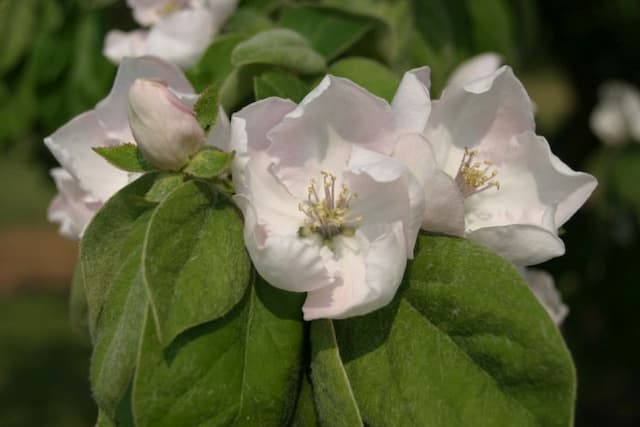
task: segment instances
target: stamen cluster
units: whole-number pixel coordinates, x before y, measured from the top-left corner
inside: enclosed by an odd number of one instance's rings
[[[464,196],[467,197],[495,186],[498,191],[500,188],[500,182],[494,179],[497,175],[497,170],[491,170],[493,164],[490,160],[481,161],[474,161],[474,158],[478,155],[478,151],[465,148],[463,157],[455,179]]]
[[[298,232],[301,237],[308,237],[314,233],[319,234],[325,241],[329,241],[334,237],[341,234],[351,236],[356,232],[354,228],[346,225],[349,211],[349,205],[352,201],[357,200],[357,194],[352,194],[344,184],[338,194],[336,194],[336,178],[333,174],[323,171],[322,173],[322,190],[324,197],[321,199],[316,188],[317,183],[317,179],[312,179],[308,188],[308,196],[307,200],[299,204],[298,209],[307,216],[303,225]],[[358,223],[363,218],[359,217],[352,221]]]

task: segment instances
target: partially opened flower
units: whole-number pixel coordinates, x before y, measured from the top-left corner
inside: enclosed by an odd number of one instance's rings
[[[555,282],[552,276],[546,271],[537,269],[527,268],[525,269],[520,269],[529,287],[538,300],[548,313],[551,318],[557,326],[560,326],[568,314],[570,309],[562,302],[561,296],[555,286]]]
[[[59,193],[52,203],[49,210],[49,219],[61,223],[61,232],[70,238],[78,238],[97,210],[116,192],[138,176],[121,170],[113,166],[92,150],[92,147],[111,146],[134,141],[128,118],[129,89],[138,78],[145,78],[163,81],[177,93],[183,93],[186,98],[194,96],[192,87],[181,71],[174,66],[159,59],[147,57],[124,60],[118,70],[112,90],[106,98],[97,104],[95,108],[76,117],[45,139],[45,143],[64,169],[56,169],[52,171]]]
[[[599,90],[599,102],[591,115],[590,122],[592,130],[604,143],[612,145],[619,145],[625,142],[633,140],[640,143],[640,91],[632,85],[624,82],[611,81],[602,85]]]
[[[434,101],[422,138],[407,139],[397,146],[394,155],[404,161],[424,185],[427,204],[423,226],[427,230],[464,236],[482,243],[519,265],[535,264],[564,253],[564,243],[558,238],[557,231],[587,199],[596,185],[596,180],[588,174],[573,171],[552,153],[546,139],[536,135],[532,104],[526,92],[509,67],[501,67],[492,73],[469,81],[469,77],[455,81],[445,88],[441,99]]]
[[[411,120],[399,121],[388,104],[347,80],[329,76],[298,105],[278,98],[271,98],[252,104],[234,115],[231,124],[231,148],[237,152],[234,176],[237,191],[236,200],[245,215],[245,243],[258,272],[274,286],[287,290],[308,293],[303,309],[305,319],[340,318],[364,314],[386,305],[393,297],[402,279],[407,259],[412,253],[424,209],[422,192],[415,179],[403,163],[388,156],[398,138],[411,130]]]
[[[183,68],[187,68],[195,64],[216,35],[224,22],[235,10],[237,0],[128,0],[128,4],[133,10],[134,18],[149,30],[136,30],[129,32],[114,30],[109,32],[105,41],[104,52],[105,56],[117,64],[124,58],[146,55],[153,55],[174,63]]]

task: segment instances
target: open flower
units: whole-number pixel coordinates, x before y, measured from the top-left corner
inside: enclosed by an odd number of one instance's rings
[[[124,60],[119,67],[112,90],[106,98],[97,104],[95,108],[76,117],[45,139],[45,143],[61,165],[63,169],[53,169],[52,174],[59,191],[49,208],[49,220],[61,223],[61,232],[71,238],[78,238],[97,210],[115,193],[138,176],[118,169],[110,164],[91,149],[97,146],[111,146],[134,141],[128,118],[129,89],[137,78],[146,78],[162,81],[187,100],[195,97],[192,87],[181,71],[174,66],[159,59],[148,57]]]
[[[540,303],[544,307],[551,318],[556,325],[560,326],[570,311],[567,306],[562,301],[561,296],[555,286],[555,282],[552,276],[547,272],[543,270],[528,268],[522,268],[520,271],[529,287]]]
[[[245,215],[245,243],[258,272],[276,288],[308,293],[303,309],[305,319],[343,318],[367,313],[385,305],[392,299],[402,279],[407,259],[412,253],[424,209],[423,193],[413,176],[401,162],[388,156],[399,137],[412,130],[413,119],[395,114],[403,107],[390,105],[347,80],[328,76],[298,105],[283,99],[271,98],[252,104],[234,115],[231,122],[231,148],[237,152],[234,176],[237,191],[236,200]],[[414,115],[417,121],[425,113]]]
[[[596,185],[596,180],[590,175],[572,170],[552,153],[546,139],[536,135],[532,104],[524,88],[509,67],[503,66],[490,74],[474,79],[467,73],[466,78],[454,80],[444,91],[441,98],[433,102],[432,109],[421,138],[406,139],[396,147],[394,155],[405,162],[423,184],[425,189],[426,205],[423,227],[427,230],[465,236],[485,245],[519,265],[536,264],[564,253],[564,243],[558,238],[557,231],[587,199]]]
[[[611,81],[602,85],[599,90],[599,102],[591,115],[590,122],[593,132],[605,143],[611,145],[619,145],[632,140],[640,143],[640,91],[634,86],[624,82]]]
[[[105,57],[118,64],[123,58],[147,55],[153,55],[174,63],[184,68],[194,65],[211,42],[224,22],[235,10],[237,0],[128,0],[128,4],[133,10],[134,17],[139,24],[150,28],[146,30],[136,30],[129,32],[114,30],[108,33],[105,42],[104,51]]]

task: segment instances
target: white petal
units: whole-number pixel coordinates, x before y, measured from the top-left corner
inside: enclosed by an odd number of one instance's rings
[[[118,143],[107,136],[97,118],[97,114],[93,111],[89,111],[78,116],[60,128],[53,134],[45,139],[45,143],[61,165],[77,180],[80,187],[103,202],[109,199],[112,195],[129,182],[127,173],[114,167],[91,149],[91,147],[114,145]]]
[[[531,265],[543,262],[551,258],[563,255],[565,251],[563,242],[558,238],[556,234],[542,227],[528,224],[515,224],[511,225],[481,228],[470,233],[467,237],[482,244],[515,263],[521,265]]]
[[[108,96],[97,104],[95,110],[104,129],[111,138],[126,142],[132,142],[133,138],[129,127],[128,116],[128,93],[131,86],[136,79],[141,78],[163,81],[173,90],[184,93],[194,93],[193,88],[181,70],[175,66],[158,58],[144,56],[146,57],[126,58],[120,63],[113,86]]]
[[[68,238],[76,240],[81,237],[86,227],[103,203],[87,200],[91,199],[90,195],[80,188],[74,178],[62,168],[56,168],[51,170],[51,176],[53,177],[58,189],[58,194],[49,205],[48,214],[49,221],[59,223],[60,225],[60,233]]]
[[[493,161],[494,166],[498,173],[496,178],[500,183],[500,189],[490,188],[468,198],[466,204],[466,226],[468,231],[484,227],[526,223],[546,227],[553,233],[572,216],[587,199],[597,185],[595,178],[588,174],[573,171],[552,154],[547,141],[531,132],[526,132],[513,138],[499,150],[491,151],[488,158]],[[544,226],[543,221],[549,209],[553,209],[554,213],[548,224]]]
[[[146,53],[165,59],[183,68],[189,68],[195,64],[213,39],[219,28],[211,11],[204,9],[185,9],[166,16],[160,20],[150,29],[147,40]]]
[[[230,120],[226,112],[222,106],[219,106],[217,118],[213,128],[210,129],[207,135],[205,144],[209,146],[217,148],[223,151],[231,151],[230,144],[231,146],[231,129]]]
[[[425,128],[431,109],[431,100],[429,92],[430,88],[430,70],[427,66],[409,71],[405,73],[398,89],[391,104],[395,120],[398,133],[421,133]]]
[[[488,52],[473,57],[459,65],[453,72],[446,85],[451,85],[464,86],[473,81],[493,74],[500,66],[502,62],[502,59],[500,55],[494,53]]]
[[[125,32],[117,30],[108,31],[104,44],[103,51],[104,56],[117,65],[126,57],[135,57],[145,55],[145,50],[147,35],[148,32],[144,30],[137,30],[129,32]]]
[[[424,209],[420,216],[420,225],[427,231],[444,233],[461,236],[464,232],[464,199],[456,183],[445,173],[437,165],[429,143],[419,134],[409,134],[399,139],[392,157],[399,159],[411,170],[424,194]]]
[[[293,193],[305,193],[306,183],[299,188],[300,178],[292,171],[303,167],[307,168],[310,175],[317,175],[321,169],[325,169],[335,174],[342,168],[350,149],[346,149],[353,144],[358,144],[372,150],[388,154],[392,151],[394,140],[393,136],[394,124],[390,107],[386,101],[373,95],[349,80],[327,75],[316,88],[305,97],[298,107],[286,116],[284,120],[268,134],[273,144],[269,149],[270,154],[277,159],[277,174]],[[346,148],[338,155],[340,145]]]
[[[328,318],[340,319],[369,313],[388,304],[393,299],[402,280],[406,264],[406,255],[401,223],[394,223],[383,228],[377,227],[368,230],[364,226],[356,235],[360,243],[357,252],[344,245],[340,254],[341,280],[334,285],[309,292],[303,308],[305,320]]]
[[[566,317],[569,311],[568,307],[562,302],[561,296],[556,288],[553,277],[547,272],[542,270],[526,268],[521,270],[526,281],[532,291],[538,300],[546,310],[556,325],[560,326]]]
[[[247,197],[243,195],[235,195],[234,200],[243,212],[245,224],[245,243],[254,265],[259,274],[272,285],[278,288],[296,292],[303,292],[333,285],[336,279],[329,272],[326,267],[321,252],[322,247],[321,243],[311,239],[303,239],[294,234],[286,235],[271,233],[267,226],[261,224],[256,216],[256,210]]]
[[[532,104],[524,88],[514,75],[510,67],[502,67],[490,76],[476,80],[462,88],[458,86],[450,86],[446,88],[441,99],[433,103],[432,111],[425,135],[431,144],[438,163],[452,178],[456,174],[464,148],[473,148],[478,147],[484,150],[494,149],[498,151],[515,135],[528,131],[533,131],[535,127]]]

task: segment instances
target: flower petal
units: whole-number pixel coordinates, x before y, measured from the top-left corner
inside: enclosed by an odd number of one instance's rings
[[[206,138],[205,144],[209,146],[217,148],[223,151],[231,151],[230,144],[231,146],[231,129],[230,120],[226,112],[222,106],[218,106],[218,114],[214,126],[209,131]]]
[[[491,75],[477,80],[463,87],[451,86],[446,88],[440,100],[434,101],[432,111],[425,135],[431,144],[438,164],[452,177],[456,174],[464,148],[478,148],[499,152],[512,136],[528,131],[533,131],[535,127],[532,104],[524,88],[509,67],[502,67]]]
[[[424,208],[421,214],[419,223],[423,229],[433,232],[440,232],[455,235],[462,236],[464,232],[464,199],[456,183],[437,166],[431,147],[424,137],[416,133],[402,136],[396,145],[393,156],[403,162],[412,172],[424,195]]]
[[[543,262],[551,258],[563,255],[565,251],[564,244],[555,233],[541,227],[529,224],[513,224],[511,225],[481,228],[468,234],[468,238],[482,244],[518,265],[531,265]]]
[[[109,146],[119,143],[108,137],[101,125],[95,112],[89,111],[78,116],[66,124],[44,140],[45,143],[61,165],[77,180],[80,187],[96,198],[104,202],[130,181],[127,173],[114,167],[92,150],[92,146]]]
[[[547,272],[542,270],[526,268],[522,268],[521,271],[530,289],[547,312],[556,325],[560,326],[568,314],[569,310],[567,306],[562,301],[561,295],[556,288],[553,277]]]
[[[82,189],[77,184],[77,182],[68,172],[61,168],[53,168],[51,173],[59,192],[48,207],[48,220],[60,224],[60,233],[68,238],[76,240],[81,237],[86,227],[102,205],[102,203],[95,201],[90,201],[91,197]]]
[[[272,285],[278,288],[296,292],[309,291],[333,285],[336,279],[329,273],[321,252],[323,247],[320,242],[310,239],[304,239],[294,234],[286,235],[271,233],[267,226],[260,224],[256,214],[256,210],[246,195],[235,195],[234,200],[244,214],[245,225],[244,229],[245,243],[255,267],[259,274]]]
[[[402,280],[406,264],[406,254],[401,222],[393,225],[362,227],[355,236],[360,242],[358,252],[344,245],[340,255],[342,278],[334,285],[309,292],[303,307],[304,319],[309,320],[324,318],[340,319],[369,313],[388,304],[393,298]]]
[[[120,63],[125,57],[135,57],[145,55],[145,49],[148,32],[144,30],[136,30],[128,32],[124,32],[119,30],[112,30],[107,33],[103,49],[103,55],[116,64]]]
[[[421,133],[425,128],[431,109],[431,100],[429,92],[430,88],[430,69],[427,67],[421,67],[405,73],[398,89],[391,104],[395,120],[398,133]]]
[[[500,66],[502,59],[500,55],[490,52],[472,57],[458,66],[453,72],[448,80],[447,85],[451,85],[464,86],[473,81],[493,74]]]

